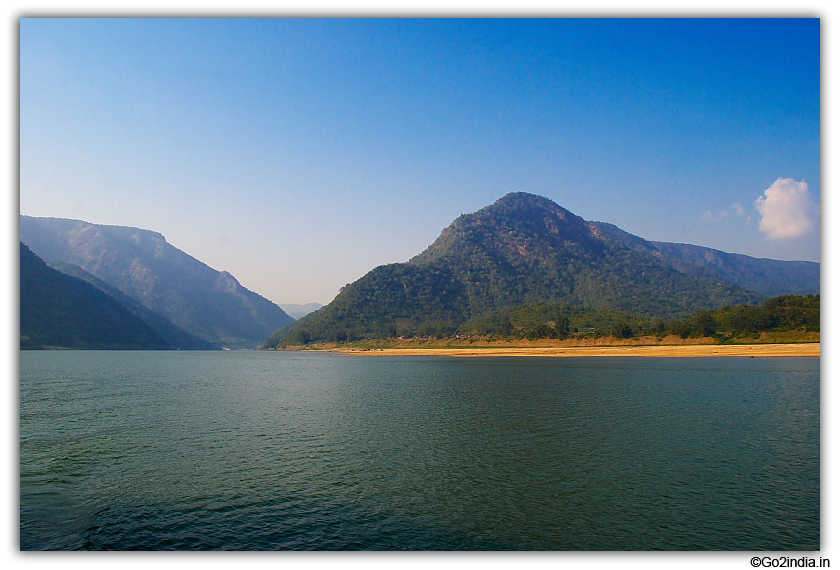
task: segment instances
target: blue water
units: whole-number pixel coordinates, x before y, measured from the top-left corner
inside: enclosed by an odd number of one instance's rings
[[[324,353],[27,351],[20,354],[20,540],[22,549],[318,549],[763,550],[819,550],[820,542],[819,360],[807,358],[742,359],[350,357]]]

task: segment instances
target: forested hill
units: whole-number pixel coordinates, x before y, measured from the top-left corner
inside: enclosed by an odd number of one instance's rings
[[[728,253],[710,248],[688,244],[648,241],[624,231],[614,225],[602,222],[593,222],[599,229],[622,241],[630,247],[655,254],[663,254],[662,259],[681,272],[688,274],[726,281],[768,297],[787,295],[792,294],[803,295],[820,293],[820,263],[806,261],[786,261],[756,258],[740,254]]]
[[[66,275],[49,267],[21,241],[20,249],[20,348],[61,347],[83,349],[172,349],[165,339],[114,299],[92,285],[78,278]]]
[[[272,336],[263,346],[269,348],[285,342],[327,341],[382,336],[413,336],[430,326],[453,331],[461,325],[507,309],[538,303],[564,303],[599,310],[615,310],[665,318],[683,317],[702,309],[715,309],[726,305],[755,304],[766,298],[689,264],[681,266],[658,250],[635,247],[592,222],[588,222],[543,197],[525,193],[511,193],[484,209],[457,218],[428,249],[406,263],[379,266],[342,290],[331,304]]]
[[[150,309],[162,315],[179,328],[214,345],[233,348],[257,348],[272,331],[294,322],[279,306],[244,287],[229,273],[215,270],[171,245],[158,232],[128,227],[96,225],[82,221],[52,218],[37,218],[20,216],[20,239],[29,244],[33,251],[50,264],[61,262],[74,264]]]

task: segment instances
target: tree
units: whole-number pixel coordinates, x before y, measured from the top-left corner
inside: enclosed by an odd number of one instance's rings
[[[565,315],[558,315],[555,320],[555,324],[554,328],[556,333],[559,338],[564,338],[569,334],[570,326],[570,322],[569,318]]]
[[[633,336],[633,332],[631,328],[627,323],[623,321],[619,321],[614,324],[611,330],[612,336],[616,338],[629,338]]]

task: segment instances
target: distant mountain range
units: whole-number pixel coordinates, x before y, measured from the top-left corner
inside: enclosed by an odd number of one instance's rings
[[[20,243],[20,348],[61,347],[83,349],[171,349],[173,345],[116,300],[96,287],[80,279],[62,273],[49,267],[25,245]]]
[[[134,301],[133,310],[147,322],[154,325],[179,348],[257,348],[272,331],[292,323],[293,319],[274,303],[245,288],[229,273],[213,269],[171,245],[159,233],[138,228],[98,225],[76,220],[20,216],[20,239],[45,261],[65,271],[78,275],[117,296],[116,290],[127,305],[126,297]]]
[[[314,302],[310,303],[304,304],[281,304],[279,305],[288,315],[297,320],[323,307],[321,304]]]
[[[541,303],[561,303],[599,310],[614,310],[664,318],[684,317],[696,311],[738,304],[757,304],[769,296],[808,292],[819,293],[819,264],[758,259],[690,245],[650,242],[605,223],[585,221],[546,198],[526,193],[512,193],[476,213],[464,215],[453,222],[429,248],[408,262],[381,266],[344,288],[328,306],[273,334],[262,346],[269,349],[283,344],[371,337],[412,336],[431,326],[450,330],[504,310]]]

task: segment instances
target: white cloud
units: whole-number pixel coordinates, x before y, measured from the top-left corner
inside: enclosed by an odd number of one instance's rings
[[[701,217],[702,222],[713,223],[731,216],[742,216],[744,213],[744,209],[742,205],[738,203],[734,203],[729,209],[714,213],[710,211],[705,212]]]
[[[761,216],[759,229],[771,239],[781,239],[797,237],[813,232],[816,228],[817,207],[812,203],[807,182],[798,182],[789,178],[780,178],[765,191],[765,195],[758,198],[754,203]]]
[[[718,221],[724,217],[720,214],[725,214],[725,212],[720,213],[715,215],[712,211],[706,211],[701,217],[702,222],[712,223]]]

